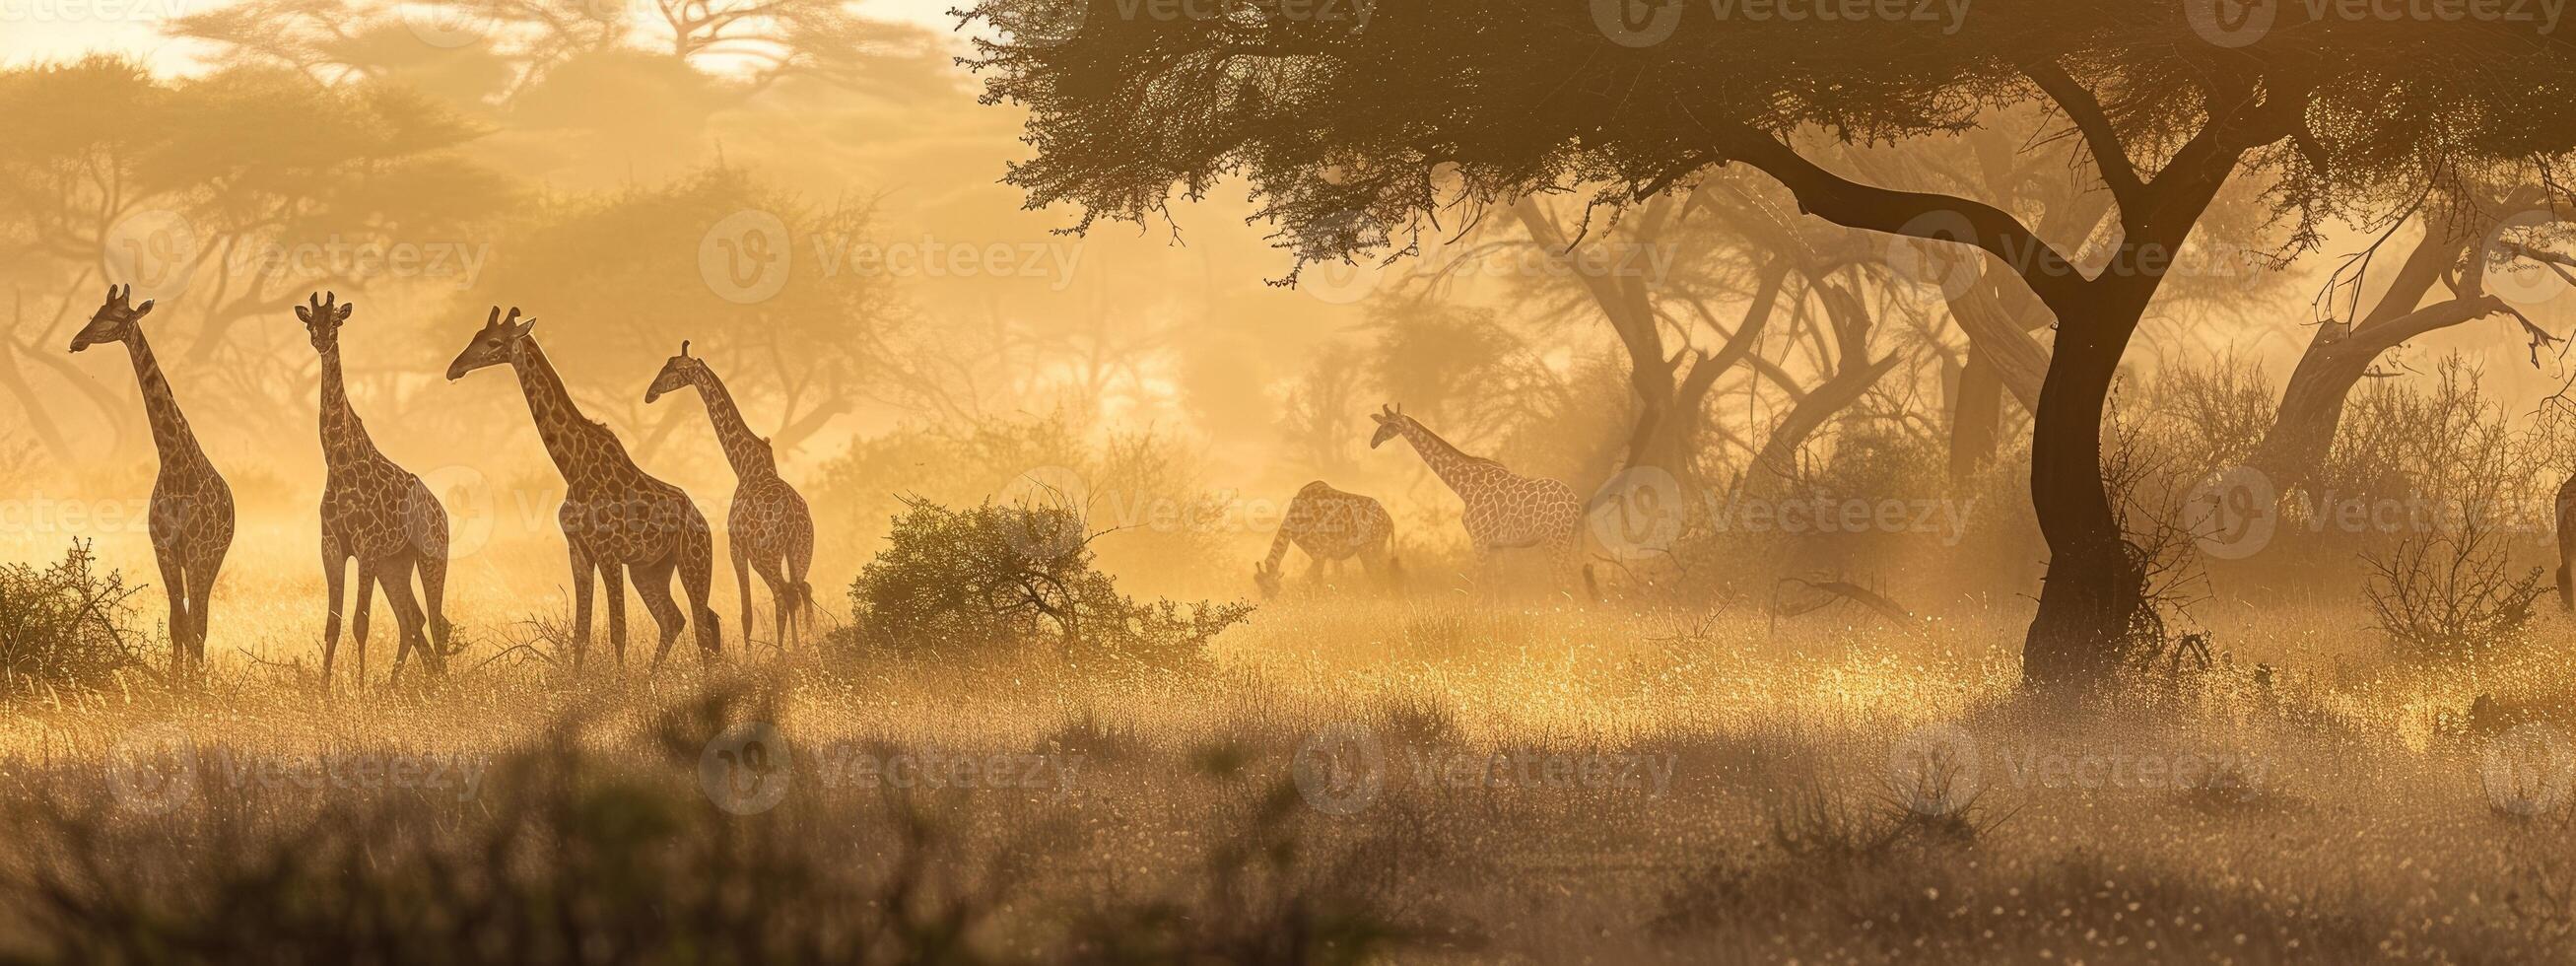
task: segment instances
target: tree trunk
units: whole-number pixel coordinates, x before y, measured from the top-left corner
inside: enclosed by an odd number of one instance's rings
[[[2083,325],[2061,325],[2034,419],[2031,490],[2035,515],[2051,554],[2038,610],[2025,636],[2024,679],[2032,684],[2050,686],[2101,681],[2117,668],[2120,640],[2143,597],[2143,573],[2130,556],[2107,493],[2102,470],[2101,430],[2108,395],[2129,338],[2146,308],[2143,298],[2130,304],[2104,307]]]
[[[1992,363],[1972,344],[1958,379],[1950,429],[1949,475],[1953,481],[1965,480],[1993,461],[1998,450],[2001,426],[2004,383]]]

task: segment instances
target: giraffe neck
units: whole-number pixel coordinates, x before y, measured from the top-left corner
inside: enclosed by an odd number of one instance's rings
[[[346,392],[340,355],[337,345],[321,352],[322,381],[320,393],[320,432],[327,461],[336,461],[353,448],[363,448],[371,444],[362,424],[355,414]]]
[[[708,366],[701,364],[695,367],[691,379],[698,389],[725,454],[739,480],[747,481],[778,476],[774,456],[769,445],[750,428],[723,383]]]
[[[1464,453],[1415,420],[1405,417],[1399,431],[1440,479],[1463,498],[1472,497],[1471,490],[1480,489],[1490,470],[1486,463]]]
[[[574,403],[559,376],[531,335],[520,338],[510,359],[545,447],[567,481],[572,481],[595,455],[584,451],[579,441],[593,425]]]
[[[160,459],[165,466],[203,460],[202,452],[142,332],[137,328],[125,340],[141,392],[147,416]]]
[[[1263,566],[1265,570],[1276,571],[1282,562],[1293,539],[1289,524],[1283,521],[1276,534]]]

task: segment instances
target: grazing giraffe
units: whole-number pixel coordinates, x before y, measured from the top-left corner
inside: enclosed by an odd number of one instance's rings
[[[113,285],[91,321],[71,341],[69,351],[77,353],[96,343],[124,342],[130,355],[161,464],[149,505],[149,530],[169,604],[169,626],[173,644],[172,681],[184,681],[203,666],[211,591],[234,536],[235,518],[232,491],[206,458],[149,347],[138,323],[155,308],[152,300],[131,307],[131,285],[121,290]]]
[[[1391,406],[1370,417],[1379,424],[1369,443],[1372,450],[1399,434],[1407,440],[1433,472],[1465,502],[1463,521],[1481,568],[1490,574],[1499,563],[1498,552],[1509,549],[1539,549],[1550,555],[1562,580],[1574,566],[1583,503],[1570,485],[1554,479],[1521,477],[1494,460],[1464,453],[1409,416]]]
[[[2555,500],[2557,545],[2561,560],[2556,572],[2557,589],[2563,608],[2576,610],[2576,573],[2571,573],[2571,567],[2576,567],[2576,475],[2571,475],[2556,492]]]
[[[574,403],[560,377],[531,334],[535,319],[522,322],[517,307],[505,319],[498,307],[452,363],[447,374],[452,382],[479,368],[508,364],[516,375],[546,449],[566,481],[568,492],[557,516],[568,543],[576,600],[574,664],[581,666],[590,637],[593,576],[603,583],[611,643],[621,665],[625,654],[624,586],[629,575],[661,633],[653,665],[658,668],[688,620],[671,596],[670,581],[676,571],[689,599],[702,663],[720,657],[719,618],[707,605],[712,569],[712,536],[705,518],[681,489],[643,473],[607,426],[587,418]]]
[[[741,634],[747,644],[753,627],[750,574],[756,568],[772,592],[779,628],[779,648],[783,654],[795,643],[796,610],[802,609],[811,625],[814,593],[806,579],[813,553],[814,527],[806,500],[779,475],[770,441],[753,433],[722,381],[703,361],[689,355],[689,342],[683,341],[680,353],[668,359],[644,396],[648,406],[667,393],[694,386],[701,397],[727,459],[737,476],[738,486],[728,517],[729,555],[737,575],[742,614]]]
[[[320,506],[322,555],[328,594],[322,674],[326,687],[331,678],[341,629],[345,580],[352,558],[357,568],[356,614],[351,629],[356,655],[356,681],[364,684],[370,609],[376,586],[381,583],[398,625],[398,648],[389,680],[398,681],[408,655],[416,648],[432,672],[443,671],[448,632],[443,612],[443,591],[448,563],[448,515],[422,480],[395,464],[378,449],[349,403],[337,335],[354,311],[354,303],[336,303],[336,294],[316,294],[295,311],[319,357],[321,368],[319,428],[328,479]],[[417,570],[421,595],[415,600],[410,581]]]
[[[1320,480],[1305,485],[1288,504],[1266,559],[1256,564],[1255,582],[1266,599],[1277,597],[1281,587],[1279,568],[1292,542],[1310,558],[1309,578],[1321,578],[1328,563],[1337,569],[1341,561],[1356,557],[1370,577],[1391,578],[1394,558],[1389,554],[1394,521],[1376,499],[1339,490]]]

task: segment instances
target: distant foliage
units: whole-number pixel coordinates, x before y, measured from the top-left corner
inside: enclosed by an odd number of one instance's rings
[[[134,592],[117,572],[98,573],[88,545],[75,542],[62,561],[42,569],[23,563],[0,565],[0,697],[19,698],[46,688],[81,689],[109,686],[116,671],[138,661],[132,642],[138,638],[128,599]]]
[[[894,521],[887,548],[865,567],[851,587],[855,626],[834,638],[836,663],[855,664],[873,653],[967,659],[1019,654],[1033,647],[1052,646],[1073,662],[1101,661],[1169,668],[1197,662],[1208,640],[1251,613],[1249,604],[1204,602],[1185,608],[1167,600],[1139,602],[1119,593],[1110,574],[1095,568],[1084,517],[1073,508],[1040,502],[952,509],[914,498]]]

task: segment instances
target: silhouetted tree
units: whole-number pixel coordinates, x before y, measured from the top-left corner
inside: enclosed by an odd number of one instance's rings
[[[2027,680],[2072,683],[2102,680],[2142,599],[2142,576],[2102,483],[2104,405],[2123,354],[2178,253],[2220,192],[2244,169],[2272,176],[2297,240],[2311,241],[2319,219],[2415,198],[2425,183],[2475,175],[2523,179],[2576,146],[2576,122],[2563,107],[2576,83],[2576,44],[2527,22],[2346,19],[2337,8],[2265,4],[2269,28],[2213,16],[2209,3],[1993,0],[1953,23],[1692,16],[1691,5],[1533,4],[1504,0],[1389,0],[1332,14],[1333,7],[1230,5],[1204,18],[1081,0],[987,0],[972,11],[998,33],[978,43],[988,100],[1024,105],[1036,156],[1009,175],[1039,205],[1070,201],[1084,208],[1080,223],[1161,215],[1170,196],[1200,197],[1226,174],[1248,179],[1300,262],[1406,249],[1433,217],[1462,216],[1552,187],[1594,185],[1611,205],[1654,198],[1720,164],[1742,163],[1780,181],[1807,212],[1851,227],[1969,243],[2000,259],[2059,321],[2034,420],[2032,494],[2052,565],[2024,650]],[[1862,182],[1817,163],[1822,139],[1906,139],[1969,127],[1984,108],[2036,101],[2051,105],[2079,134],[2119,215],[2099,268],[2087,270],[2008,209],[1957,195],[1905,191]]]

